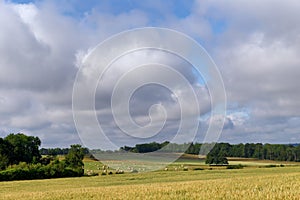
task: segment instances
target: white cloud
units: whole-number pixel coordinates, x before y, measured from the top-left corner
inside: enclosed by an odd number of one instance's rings
[[[229,106],[233,112],[229,114],[226,123],[229,127],[224,132],[222,140],[233,142],[261,141],[284,142],[300,140],[298,125],[300,95],[299,91],[300,61],[299,55],[300,49],[300,2],[291,0],[287,1],[216,1],[196,1],[189,15],[183,18],[179,18],[168,10],[169,6],[159,6],[159,14],[165,14],[163,19],[156,18],[154,24],[178,30],[189,34],[203,43],[221,70],[227,91]],[[105,12],[93,9],[85,13],[81,19],[63,14],[63,8],[47,1],[36,4],[17,4],[0,1],[0,122],[2,134],[14,131],[26,131],[30,134],[39,135],[47,146],[55,146],[79,142],[72,119],[71,108],[71,100],[73,82],[79,66],[86,53],[97,44],[113,34],[130,28],[147,26],[153,24],[150,14],[137,8],[124,12],[113,14],[109,11]],[[164,89],[159,96],[153,96],[141,93],[135,97],[137,107],[131,112],[138,122],[147,123],[148,107],[137,102],[145,102],[149,106],[158,99],[174,117],[179,115],[174,102]],[[107,93],[99,94],[98,98],[108,95],[97,102],[99,113],[107,113],[109,91],[113,82],[134,63],[136,56],[141,60],[158,54],[132,55],[118,63],[123,66],[111,71],[104,84]],[[201,114],[208,112],[210,106],[206,88],[194,83],[198,97],[202,100],[201,107]],[[212,22],[224,22],[224,27],[221,32],[216,33]],[[162,56],[156,58],[158,62],[166,61],[171,65],[176,65],[177,61]],[[106,118],[107,129],[114,132],[112,118]],[[189,71],[181,70],[193,82],[195,77]],[[247,117],[243,116],[242,108],[247,110]],[[174,124],[170,123],[169,126],[175,129]],[[147,3],[154,9],[153,3]],[[153,88],[148,91],[158,90]]]
[[[218,36],[218,44],[214,48],[213,53],[221,69],[227,90],[228,102],[234,105],[238,105],[237,109],[249,108],[249,118],[239,127],[232,131],[227,131],[226,136],[234,140],[241,141],[249,139],[253,141],[253,138],[266,142],[270,141],[275,142],[290,142],[293,137],[295,141],[300,140],[299,135],[295,137],[294,133],[297,129],[292,130],[278,127],[287,127],[290,119],[299,116],[300,99],[298,85],[299,85],[300,65],[299,53],[300,47],[299,37],[300,33],[299,23],[300,15],[298,11],[300,4],[295,1],[288,1],[284,2],[276,1],[269,2],[269,1],[258,2],[254,1],[241,4],[236,2],[215,2],[211,5],[215,8],[217,16],[226,19],[227,27],[224,33]]]

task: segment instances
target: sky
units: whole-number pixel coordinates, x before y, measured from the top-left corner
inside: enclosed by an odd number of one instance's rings
[[[300,143],[300,56],[300,2],[295,0],[280,1],[276,0],[253,1],[215,0],[199,1],[171,0],[161,1],[155,0],[135,1],[131,0],[75,1],[60,0],[14,1],[0,0],[0,137],[4,137],[8,134],[21,132],[40,137],[43,147],[65,147],[75,143],[82,143],[75,127],[72,110],[72,94],[74,82],[81,63],[91,50],[110,36],[133,28],[160,27],[179,31],[191,37],[203,46],[219,68],[225,86],[227,98],[227,111],[224,128],[219,141],[234,143],[246,142],[277,143]],[[117,60],[104,78],[102,88],[98,87],[96,94],[96,105],[99,121],[103,122],[105,131],[119,146],[130,145],[143,141],[163,141],[171,138],[178,127],[179,113],[176,100],[167,89],[153,85],[138,89],[130,102],[130,110],[133,119],[142,126],[149,122],[148,112],[151,105],[158,103],[165,107],[169,118],[160,136],[146,140],[137,140],[126,136],[122,137],[118,136],[119,130],[111,114],[107,114],[110,104],[110,91],[118,78],[135,63],[139,63],[146,59],[150,59],[154,62],[170,64],[186,77],[196,92],[201,103],[200,108],[204,116],[210,112],[209,94],[203,80],[193,73],[191,65],[173,55],[160,52],[151,52],[144,51],[131,54]],[[207,126],[207,121],[204,117],[199,120],[200,128],[196,141],[201,142],[201,133]],[[181,138],[182,142],[188,142],[190,138]],[[162,116],[158,115],[157,120]]]

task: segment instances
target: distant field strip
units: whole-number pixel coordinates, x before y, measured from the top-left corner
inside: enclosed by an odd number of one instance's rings
[[[75,178],[25,181],[3,182],[0,183],[0,199],[92,199],[187,199],[279,199],[300,199],[300,167],[280,167],[268,169],[264,168],[233,170],[228,170],[182,171],[156,172],[136,174],[130,174]]]

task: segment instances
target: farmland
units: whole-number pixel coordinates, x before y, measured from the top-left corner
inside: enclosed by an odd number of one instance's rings
[[[204,165],[201,161],[197,164],[196,160],[190,157],[184,157],[168,167],[169,171],[160,171],[144,173],[131,173],[75,178],[68,178],[41,180],[0,182],[0,199],[205,199],[209,198],[214,199],[300,199],[300,166],[295,163],[286,163],[271,161],[263,161],[247,159],[229,159],[230,164],[241,164],[249,166],[242,169],[229,170],[224,167],[211,167]],[[102,163],[85,159],[85,166],[86,170],[97,170]],[[183,165],[187,167],[188,171],[178,169]]]

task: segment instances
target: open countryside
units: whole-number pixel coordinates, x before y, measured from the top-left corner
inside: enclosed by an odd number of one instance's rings
[[[300,200],[300,0],[266,0],[258,1],[214,0],[0,0],[0,200],[211,200]]]
[[[1,166],[0,175],[1,199],[142,199],[205,199],[209,198],[232,199],[299,199],[300,191],[300,168],[299,155],[300,145],[248,144],[239,144],[233,145],[226,143],[217,143],[205,157],[197,155],[201,146],[207,146],[199,143],[183,144],[172,144],[168,142],[158,143],[157,142],[138,144],[133,147],[121,147],[119,151],[113,151],[89,150],[78,145],[72,145],[68,148],[60,148],[38,149],[42,142],[39,138],[20,133],[16,134],[10,134],[4,138],[0,138]],[[100,161],[95,158],[99,152],[106,153],[108,159],[117,158],[112,154],[117,154],[120,158],[124,157],[129,160],[119,160],[123,166],[133,166],[129,156],[125,156],[130,153],[124,149],[130,150],[132,154],[140,153],[144,154],[161,149],[166,145],[170,145],[172,150],[180,151],[183,147],[188,147],[185,154],[180,155],[176,161],[159,170],[145,172],[143,168],[150,164],[148,160],[138,162],[140,167],[117,169],[107,165],[107,161]],[[170,157],[177,154],[165,149],[158,155]],[[254,158],[259,155],[265,158],[272,156],[273,160]],[[244,157],[228,157],[238,155]]]
[[[99,172],[100,175],[87,177],[21,181],[4,182],[0,182],[1,191],[0,199],[105,199],[208,199],[206,198],[216,199],[299,199],[300,195],[300,167],[299,163],[291,162],[264,161],[249,159],[229,159],[229,164],[240,164],[246,167],[242,169],[226,169],[226,166],[209,166],[205,165],[204,161],[200,162],[195,157],[189,161],[180,159],[165,170],[145,173],[130,173],[106,175],[101,175],[101,170],[96,170],[102,166],[101,162],[85,159],[85,172],[90,171]]]

